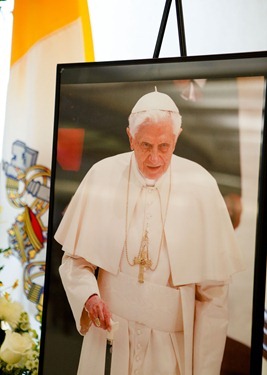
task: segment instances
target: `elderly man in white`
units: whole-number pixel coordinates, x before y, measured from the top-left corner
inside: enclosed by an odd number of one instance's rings
[[[229,215],[214,178],[198,164],[174,155],[176,143],[182,131],[179,109],[168,95],[155,91],[141,97],[130,114],[127,131],[132,151],[105,159],[94,165],[85,177],[71,201],[55,236],[65,252],[60,270],[62,280],[79,331],[84,337],[78,372],[79,375],[104,375],[106,340],[107,331],[111,330],[111,319],[120,323],[114,339],[111,374],[116,375],[137,374],[148,375],[219,375],[224,350],[228,321],[227,300],[230,276],[243,268],[241,256],[235,241],[235,237]],[[98,267],[98,276],[96,280],[95,271]]]

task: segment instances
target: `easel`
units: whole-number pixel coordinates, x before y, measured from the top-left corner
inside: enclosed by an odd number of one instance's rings
[[[178,34],[180,49],[181,56],[183,57],[187,56],[186,46],[185,33],[183,15],[182,0],[175,0],[177,22]],[[159,56],[160,51],[165,31],[172,2],[172,0],[166,0],[162,18],[158,35],[155,48],[154,51],[153,58],[158,58]]]

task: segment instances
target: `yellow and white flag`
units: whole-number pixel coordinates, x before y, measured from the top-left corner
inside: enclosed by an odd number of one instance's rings
[[[0,183],[1,214],[0,221],[0,249],[10,249],[4,254],[0,252],[0,267],[4,266],[0,273],[0,280],[6,287],[13,284],[17,278],[19,286],[12,294],[12,298],[21,303],[39,328],[42,317],[44,274],[45,266],[50,184],[50,175],[54,118],[56,71],[56,64],[62,63],[92,61],[94,56],[87,0],[74,0],[70,1],[60,0],[15,0],[10,77],[9,78]]]

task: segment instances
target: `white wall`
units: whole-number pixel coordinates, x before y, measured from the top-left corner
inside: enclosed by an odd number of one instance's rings
[[[183,4],[187,51],[187,55],[196,55],[267,50],[267,30],[266,26],[267,4],[266,0],[184,0]],[[88,0],[90,10],[96,56],[96,60],[120,60],[152,57],[165,4],[165,0]],[[175,9],[175,1],[173,0],[160,57],[179,56],[178,36]]]

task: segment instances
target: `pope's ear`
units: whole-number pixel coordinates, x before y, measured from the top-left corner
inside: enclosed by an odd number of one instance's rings
[[[176,144],[177,142],[179,137],[183,130],[181,127],[178,131],[177,135],[176,135],[175,139],[174,150],[176,146]]]
[[[178,131],[176,138],[176,143],[183,130],[181,127]]]
[[[128,136],[131,149],[133,150],[133,136],[131,134],[129,127],[127,127],[126,130]]]

